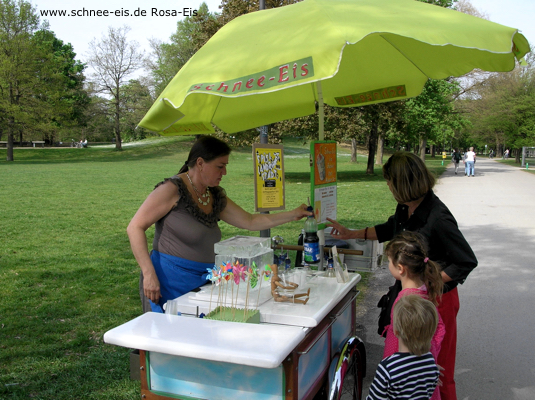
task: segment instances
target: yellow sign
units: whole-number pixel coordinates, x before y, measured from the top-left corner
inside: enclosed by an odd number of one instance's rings
[[[255,174],[255,211],[263,211],[280,210],[285,209],[284,174],[283,153],[283,145],[253,144],[253,155]]]

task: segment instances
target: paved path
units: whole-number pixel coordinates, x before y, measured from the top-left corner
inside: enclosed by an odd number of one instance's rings
[[[435,191],[455,216],[461,230],[472,247],[479,261],[479,265],[459,289],[461,308],[458,317],[458,341],[456,375],[458,400],[535,400],[535,178],[533,174],[487,159],[478,159],[476,163],[476,177],[465,177],[463,170],[456,176],[451,165],[440,178]],[[382,341],[376,333],[377,308],[375,304],[393,280],[384,265],[374,275],[363,303],[359,308],[359,333],[365,342],[369,356],[364,392],[366,393],[382,354]]]

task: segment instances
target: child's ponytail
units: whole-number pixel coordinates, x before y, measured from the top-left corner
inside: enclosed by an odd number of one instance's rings
[[[426,260],[423,273],[422,279],[427,288],[428,296],[430,301],[437,305],[443,292],[443,282],[441,274],[441,269],[438,263],[431,260],[429,260],[426,256]]]

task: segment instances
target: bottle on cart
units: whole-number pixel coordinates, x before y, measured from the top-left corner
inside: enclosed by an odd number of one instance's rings
[[[295,267],[302,267],[303,263],[303,250],[302,252],[301,250],[296,252],[295,265]],[[297,245],[299,246],[303,246],[304,239],[305,233],[304,229],[302,229],[300,235],[298,236],[298,240]]]
[[[304,228],[305,236],[303,241],[304,251],[304,263],[311,265],[314,265],[320,262],[320,257],[319,238],[317,232],[318,230],[317,223],[313,215],[307,217]],[[313,213],[313,207],[309,206],[306,210]]]
[[[330,277],[332,278],[336,277],[334,270],[334,264],[333,257],[331,256],[329,256],[327,264],[327,269],[325,273],[325,277]]]

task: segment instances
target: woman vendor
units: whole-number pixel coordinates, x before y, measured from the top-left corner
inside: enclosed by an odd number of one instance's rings
[[[470,246],[460,231],[454,217],[446,206],[433,192],[435,178],[420,158],[414,154],[407,152],[395,152],[383,167],[383,175],[387,182],[389,188],[398,204],[394,215],[389,218],[387,222],[368,228],[357,230],[351,230],[330,219],[333,237],[341,239],[367,239],[382,242],[389,241],[398,233],[404,231],[419,232],[427,241],[429,258],[439,263],[442,269],[441,273],[444,284],[444,292],[439,303],[438,310],[444,322],[446,331],[438,358],[438,364],[444,369],[440,388],[441,400],[456,400],[456,393],[454,377],[457,335],[456,317],[459,309],[458,285],[463,283],[469,274],[477,265],[477,260]],[[401,289],[400,281],[396,281],[395,287]],[[390,316],[390,309],[385,312]]]
[[[291,211],[269,214],[252,214],[245,211],[230,199],[220,185],[223,176],[225,175],[231,149],[225,142],[210,136],[201,136],[194,144],[185,163],[177,175],[166,179],[157,185],[138,210],[129,224],[127,230],[133,253],[141,269],[143,295],[150,300],[151,309],[155,312],[162,312],[165,303],[205,284],[207,268],[212,268],[215,260],[214,244],[221,240],[221,232],[217,221],[222,220],[236,227],[253,231],[265,230],[291,221],[298,220],[311,214],[304,204]],[[152,253],[148,252],[146,230],[155,223],[155,233]]]

